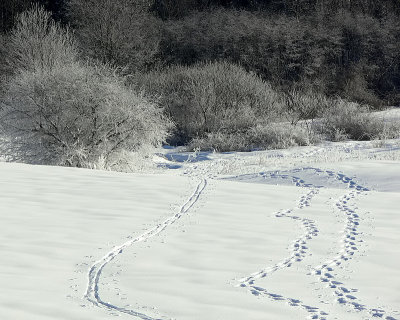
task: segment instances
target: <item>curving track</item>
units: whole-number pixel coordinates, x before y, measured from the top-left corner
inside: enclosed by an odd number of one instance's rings
[[[136,243],[144,241],[154,236],[159,234],[163,231],[170,225],[174,223],[189,211],[199,199],[207,184],[207,179],[202,179],[198,184],[195,190],[189,198],[179,209],[175,214],[156,226],[150,229],[141,235],[122,244],[116,247],[94,263],[90,268],[88,274],[88,282],[84,298],[96,305],[100,307],[104,307],[111,310],[127,314],[145,320],[156,320],[156,319],[134,310],[131,310],[103,301],[100,296],[99,289],[99,283],[103,269],[109,263],[119,255],[122,254],[124,249],[131,246]]]
[[[299,223],[303,230],[303,234],[293,241],[289,255],[273,266],[268,266],[243,278],[238,280],[238,286],[246,288],[255,296],[266,297],[273,300],[286,302],[289,306],[299,308],[306,311],[308,319],[329,319],[331,315],[317,307],[311,306],[305,303],[302,298],[286,297],[280,294],[271,292],[266,288],[255,285],[258,279],[269,277],[278,270],[282,270],[302,261],[310,253],[308,241],[317,236],[320,232],[315,221],[307,217],[303,217],[296,212],[311,206],[313,198],[319,194],[319,189],[325,188],[324,182],[333,181],[344,186],[349,190],[335,202],[335,210],[345,216],[341,246],[334,256],[328,259],[321,264],[313,268],[311,274],[317,277],[320,282],[327,286],[323,289],[333,294],[334,302],[360,314],[360,317],[376,317],[388,320],[396,320],[388,311],[365,305],[354,295],[358,290],[353,288],[349,289],[341,280],[335,272],[335,268],[354,257],[358,252],[357,244],[362,241],[360,237],[359,226],[362,221],[356,207],[349,203],[360,195],[368,193],[369,189],[360,185],[351,178],[341,173],[312,167],[307,167],[284,172],[266,172],[256,175],[262,179],[283,180],[306,190],[300,198],[297,205],[293,208],[279,211],[274,213],[275,217],[290,219]],[[88,283],[85,295],[87,300],[100,307],[123,313],[145,320],[157,320],[148,315],[111,304],[101,299],[98,286],[102,271],[106,265],[125,250],[124,249],[136,243],[150,238],[160,233],[189,211],[192,206],[196,203],[207,184],[207,180],[203,178],[187,201],[182,205],[177,213],[160,224],[147,231],[143,234],[113,249],[92,265],[88,273]],[[190,175],[206,176],[212,177],[211,166],[196,165],[189,169]],[[303,174],[308,178],[300,178]],[[242,175],[240,180],[244,180]]]
[[[309,312],[311,319],[328,319],[329,314],[321,310],[317,307],[312,307],[303,303],[299,298],[289,298],[279,294],[270,292],[266,289],[255,285],[255,280],[272,275],[275,271],[286,268],[291,267],[293,263],[302,261],[308,248],[306,241],[317,235],[319,231],[314,221],[307,218],[301,218],[291,212],[311,205],[311,199],[318,194],[318,189],[325,187],[315,185],[311,183],[307,183],[299,177],[291,174],[303,172],[312,172],[313,174],[324,175],[346,185],[351,191],[339,198],[335,203],[335,209],[344,214],[346,218],[343,229],[343,235],[341,239],[341,247],[334,257],[328,259],[320,265],[313,268],[313,274],[318,276],[319,281],[327,285],[327,288],[332,291],[337,303],[341,305],[349,307],[357,312],[367,313],[369,317],[380,318],[388,320],[397,320],[385,310],[365,305],[353,294],[359,290],[352,288],[347,288],[344,283],[337,279],[334,268],[353,258],[357,251],[357,243],[362,242],[359,238],[360,233],[358,229],[362,220],[356,210],[358,209],[348,203],[364,192],[368,192],[369,189],[358,184],[351,178],[343,174],[328,170],[322,170],[318,168],[310,167],[292,170],[289,174],[276,172],[260,173],[259,176],[274,180],[279,179],[290,181],[296,186],[304,188],[310,188],[309,192],[301,197],[298,206],[295,208],[275,213],[275,217],[285,217],[299,221],[303,225],[304,231],[303,235],[299,238],[294,240],[292,249],[290,255],[277,264],[254,273],[249,276],[239,280],[240,286],[248,288],[253,295],[258,296],[265,296],[276,301],[284,301],[290,306],[295,307],[299,307]]]

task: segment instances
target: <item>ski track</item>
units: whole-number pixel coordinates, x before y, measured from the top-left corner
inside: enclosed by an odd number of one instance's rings
[[[290,251],[290,255],[275,265],[265,268],[239,280],[239,287],[247,288],[253,295],[266,297],[274,301],[286,302],[289,306],[300,308],[310,314],[307,318],[314,319],[327,320],[329,314],[317,307],[310,306],[299,299],[287,297],[276,293],[270,292],[265,288],[255,285],[256,280],[272,275],[276,271],[290,267],[295,263],[301,262],[305,257],[309,255],[307,241],[318,235],[319,231],[314,220],[307,218],[302,218],[294,212],[310,206],[312,200],[324,186],[307,183],[302,179],[292,174],[310,170],[319,175],[323,174],[340,182],[346,184],[351,191],[340,197],[335,204],[335,208],[345,215],[346,219],[340,249],[333,258],[327,260],[320,265],[312,269],[311,274],[318,276],[318,280],[332,290],[335,297],[335,301],[341,305],[349,307],[358,312],[366,312],[373,317],[389,320],[400,320],[388,314],[385,310],[378,308],[372,308],[362,304],[354,294],[358,289],[348,288],[336,278],[334,268],[353,258],[358,249],[356,244],[362,242],[357,236],[361,234],[358,230],[361,221],[359,216],[356,212],[357,208],[348,203],[361,194],[370,190],[358,184],[353,179],[341,173],[312,167],[289,170],[290,174],[281,174],[277,171],[259,173],[263,178],[282,179],[290,179],[292,183],[298,187],[304,188],[309,191],[301,196],[296,207],[279,211],[274,214],[277,218],[287,218],[298,222],[302,227],[304,231],[300,237],[294,240]],[[123,308],[104,301],[100,298],[98,284],[104,267],[127,248],[135,243],[146,240],[158,234],[185,214],[196,203],[207,184],[207,180],[203,178],[192,195],[180,208],[179,212],[146,232],[140,236],[116,247],[92,265],[88,274],[88,285],[84,298],[96,305],[114,311],[127,314],[145,320],[161,320],[136,311]],[[190,170],[186,170],[184,174],[193,175],[202,169],[202,166],[195,166]],[[209,172],[195,175],[210,178],[217,177]]]
[[[327,287],[333,290],[336,302],[342,305],[348,306],[358,312],[366,312],[371,316],[375,318],[383,318],[387,320],[398,320],[380,308],[372,308],[362,304],[354,294],[359,291],[353,288],[349,289],[344,284],[335,278],[334,267],[340,265],[346,261],[351,260],[358,250],[357,243],[363,242],[356,237],[361,234],[358,230],[360,223],[360,216],[356,213],[357,207],[349,205],[349,201],[354,199],[361,194],[369,191],[369,189],[358,184],[351,178],[343,174],[328,170],[322,170],[318,168],[308,167],[307,168],[295,169],[289,172],[296,173],[303,171],[309,170],[313,171],[317,174],[325,174],[347,185],[352,190],[339,198],[335,204],[335,208],[345,215],[346,219],[341,240],[342,245],[340,250],[333,258],[326,260],[323,264],[313,268],[313,274],[319,277],[319,281],[327,285]],[[254,285],[255,280],[265,277],[280,269],[291,267],[294,262],[301,262],[306,255],[308,247],[306,241],[317,235],[319,231],[316,226],[313,220],[306,218],[301,218],[291,213],[295,210],[300,209],[311,205],[311,199],[318,193],[318,189],[324,187],[306,183],[301,178],[287,174],[280,174],[277,172],[259,173],[259,175],[265,178],[282,179],[291,179],[296,186],[301,187],[311,188],[311,191],[301,197],[297,208],[276,212],[275,217],[285,217],[300,221],[305,231],[303,235],[294,241],[293,247],[290,256],[273,266],[254,273],[247,277],[239,279],[240,287],[247,287],[254,296],[265,296],[276,301],[284,301],[293,307],[299,307],[305,310],[311,314],[308,318],[313,319],[326,319],[329,314],[317,308],[305,304],[299,299],[285,297],[279,294],[269,292],[267,289]]]
[[[207,184],[207,179],[202,179],[198,184],[194,192],[184,204],[180,207],[179,211],[167,219],[163,222],[152,228],[136,238],[130,240],[117,247],[110,251],[90,267],[88,274],[88,282],[86,291],[84,298],[97,306],[106,308],[110,310],[131,315],[132,316],[145,320],[161,320],[136,311],[113,305],[112,303],[103,301],[100,296],[99,291],[99,281],[104,267],[120,254],[122,254],[124,249],[136,243],[144,241],[160,233],[170,225],[174,223],[190,210],[199,199]]]

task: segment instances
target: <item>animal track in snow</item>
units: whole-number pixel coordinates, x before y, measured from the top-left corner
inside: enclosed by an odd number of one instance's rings
[[[293,263],[302,261],[306,255],[308,248],[306,244],[308,239],[312,239],[313,236],[317,236],[319,231],[316,226],[313,220],[306,218],[302,218],[296,215],[292,214],[295,209],[291,209],[284,211],[279,211],[274,215],[279,218],[284,217],[289,218],[298,222],[302,225],[304,231],[302,235],[294,241],[291,250],[291,254],[280,262],[271,267],[266,268],[254,273],[248,277],[239,280],[242,287],[253,284],[255,279],[262,278],[280,269],[290,267]],[[302,209],[310,204],[311,199],[318,193],[318,190],[313,189],[304,196],[302,196],[296,209]]]
[[[272,300],[277,301],[281,301],[286,302],[289,306],[294,307],[300,308],[309,313],[309,316],[306,318],[313,319],[327,320],[328,313],[325,312],[319,308],[310,306],[302,302],[301,300],[282,296],[282,295],[270,292],[265,289],[261,287],[255,286],[251,285],[253,286],[249,286],[249,289],[252,294],[256,296],[264,296]]]
[[[308,218],[303,218],[294,214],[295,211],[303,209],[311,205],[312,200],[319,192],[317,188],[309,188],[314,186],[310,184],[306,184],[305,181],[298,177],[286,175],[282,175],[281,178],[286,179],[290,179],[297,186],[306,188],[310,190],[306,194],[301,196],[296,207],[291,209],[282,210],[275,213],[275,217],[280,218],[285,217],[296,221],[300,223],[304,231],[300,237],[294,240],[291,250],[290,255],[278,263],[270,267],[265,268],[246,277],[238,280],[239,282],[239,286],[248,288],[253,295],[258,296],[265,296],[276,301],[284,301],[293,307],[297,307],[301,308],[310,314],[310,319],[325,319],[328,314],[316,307],[312,307],[303,303],[300,299],[289,298],[278,294],[269,292],[267,289],[254,285],[256,280],[270,275],[280,269],[291,267],[293,263],[300,262],[306,257],[308,249],[307,241],[318,235],[319,231],[314,221]],[[272,173],[275,179],[279,177],[278,173]]]
[[[375,317],[383,318],[387,320],[395,320],[395,318],[387,314],[386,310],[368,307],[360,302],[358,298],[353,294],[359,291],[353,288],[349,289],[341,282],[335,279],[334,268],[353,258],[358,250],[358,245],[362,240],[357,239],[360,234],[359,228],[361,220],[359,215],[356,211],[357,207],[350,206],[349,202],[364,192],[370,191],[369,189],[358,184],[352,178],[340,173],[329,170],[324,171],[319,168],[305,168],[320,173],[324,173],[347,185],[351,191],[339,198],[335,204],[335,208],[345,215],[346,218],[341,243],[341,248],[335,257],[326,261],[321,265],[314,268],[313,273],[319,277],[319,281],[327,284],[327,287],[332,289],[337,303],[349,306],[359,312],[368,312],[370,316]]]
[[[336,181],[346,186],[351,191],[338,199],[335,205],[336,209],[346,216],[343,235],[341,241],[342,245],[340,250],[336,256],[313,269],[313,273],[319,277],[319,281],[326,284],[328,288],[332,289],[337,303],[349,306],[358,312],[367,312],[370,316],[375,317],[383,318],[387,320],[397,320],[393,316],[389,315],[386,311],[380,308],[371,308],[361,303],[355,294],[359,291],[353,288],[349,289],[341,282],[337,280],[334,268],[346,261],[351,260],[358,250],[358,243],[362,241],[358,236],[360,235],[359,228],[361,220],[356,210],[357,208],[350,206],[349,202],[364,192],[370,191],[369,189],[358,184],[353,179],[344,174],[312,167],[306,167],[283,172],[267,172],[259,173],[258,176],[265,179],[287,181],[299,187],[303,187],[312,188],[308,195],[301,197],[298,207],[300,209],[310,205],[310,200],[320,188],[324,188],[323,182],[320,178],[324,176],[328,178],[326,182],[330,184]],[[315,225],[314,221],[305,218],[301,219],[297,216],[292,214],[293,209],[276,213],[276,217],[287,217],[292,219],[301,221],[308,231],[301,238],[294,240],[294,247],[290,256],[274,266],[270,267],[239,280],[242,287],[248,287],[253,294],[258,296],[263,295],[275,300],[282,300],[293,306],[300,306],[304,304],[300,303],[291,303],[291,301],[300,301],[300,299],[292,299],[268,292],[266,289],[258,287],[254,285],[255,280],[259,278],[264,277],[280,269],[291,266],[293,262],[300,262],[307,250],[300,251],[300,248],[307,249],[306,240],[318,234],[318,230]],[[306,310],[312,313],[312,319],[324,319],[328,314],[314,307],[310,307]],[[317,183],[306,183],[304,178],[299,177],[307,174],[318,175]],[[247,177],[254,179],[256,175],[244,175],[236,178],[243,180]],[[300,258],[298,261],[296,257]]]
[[[364,191],[368,190],[343,175],[338,175],[339,179],[345,183],[349,183],[351,188],[356,189],[339,198],[335,204],[336,209],[345,214],[346,220],[341,241],[342,244],[340,250],[335,257],[326,261],[321,265],[314,268],[313,273],[319,277],[319,281],[326,283],[327,287],[332,289],[337,303],[348,306],[359,312],[367,312],[370,316],[375,317],[383,318],[387,320],[395,320],[395,318],[389,315],[385,310],[378,308],[371,308],[359,301],[355,294],[359,290],[351,288],[348,288],[341,282],[336,279],[334,273],[334,268],[340,265],[346,261],[351,260],[358,250],[358,243],[363,240],[357,239],[360,234],[359,228],[360,222],[360,218],[356,211],[357,208],[349,205],[349,201],[354,199]]]

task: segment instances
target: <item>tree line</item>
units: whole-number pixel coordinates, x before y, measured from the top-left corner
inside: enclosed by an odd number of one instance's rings
[[[322,135],[329,140],[390,138],[398,136],[398,128],[391,128],[370,118],[367,111],[400,104],[400,6],[397,0],[374,1],[364,0],[147,0],[3,0],[0,5],[0,131],[10,140],[14,154],[33,161],[77,166],[116,167],[129,162],[126,151],[138,151],[166,141],[171,144],[184,144],[193,149],[248,150],[310,144],[318,141]],[[298,127],[299,120],[319,118],[326,120],[321,127]]]
[[[0,5],[1,19],[0,30],[6,34],[12,27],[15,16],[30,7],[33,1],[39,3],[51,12],[54,19],[74,28],[83,51],[93,58],[118,65],[132,73],[176,64],[189,65],[204,61],[214,61],[227,60],[241,65],[283,89],[295,86],[311,86],[328,95],[338,95],[353,100],[378,106],[398,103],[400,83],[400,1],[394,0],[375,1],[371,0],[161,0],[114,1],[106,0],[91,1],[75,0],[3,0]]]
[[[335,95],[377,107],[399,103],[400,72],[400,1],[394,0],[375,1],[371,0],[157,0],[128,1],[124,0],[53,0],[3,0],[0,5],[1,17],[0,29],[4,35],[12,28],[15,16],[30,7],[33,1],[39,3],[51,12],[54,19],[73,28],[83,52],[92,58],[124,68],[129,74],[174,65],[192,65],[199,62],[224,60],[239,64],[282,89],[305,86],[311,87],[329,96]]]

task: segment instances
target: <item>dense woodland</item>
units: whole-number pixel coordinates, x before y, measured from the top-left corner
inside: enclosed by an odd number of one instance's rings
[[[337,94],[348,99],[369,103],[376,107],[387,104],[399,103],[400,73],[400,0],[375,1],[371,0],[169,0],[139,0],[135,1],[119,0],[52,0],[37,1],[50,11],[55,20],[71,25],[80,41],[82,52],[104,62],[109,62],[133,72],[179,64],[191,65],[201,61],[216,61],[225,60],[242,65],[247,71],[253,71],[276,86],[287,88],[293,86],[310,86],[329,95]],[[3,0],[0,5],[1,17],[0,24],[1,30],[5,35],[12,27],[15,16],[31,6],[31,0]]]
[[[53,69],[54,65],[67,61],[79,61],[80,68],[87,68],[94,82],[117,82],[127,90],[133,90],[138,98],[152,105],[155,113],[156,105],[163,109],[164,122],[160,141],[169,135],[168,142],[174,144],[187,144],[195,148],[233,149],[246,150],[256,147],[282,147],[283,138],[277,137],[276,128],[271,132],[272,124],[278,119],[290,122],[294,126],[300,121],[340,112],[340,121],[344,121],[358,112],[400,104],[400,0],[135,0],[2,0],[0,4],[0,70],[3,83],[1,92],[9,101],[10,93],[22,97],[27,86],[21,82],[20,70],[34,72]],[[381,129],[374,127],[370,133],[364,128],[357,128],[355,134],[332,124],[324,123],[325,133],[335,140],[345,137],[364,139],[376,137]],[[311,144],[314,138],[292,130],[289,144]],[[36,14],[35,19],[23,15],[36,3],[52,16]],[[67,81],[78,81],[80,70]],[[58,43],[54,39],[51,30],[61,35]],[[45,20],[43,28],[38,28],[40,18]],[[37,76],[36,80],[43,85],[43,75]],[[31,61],[22,61],[29,54]],[[65,52],[65,43],[69,49],[70,53]],[[66,164],[75,165],[69,159]],[[17,79],[19,89],[15,92]],[[8,101],[4,105],[13,105]],[[287,135],[281,132],[277,136]]]

